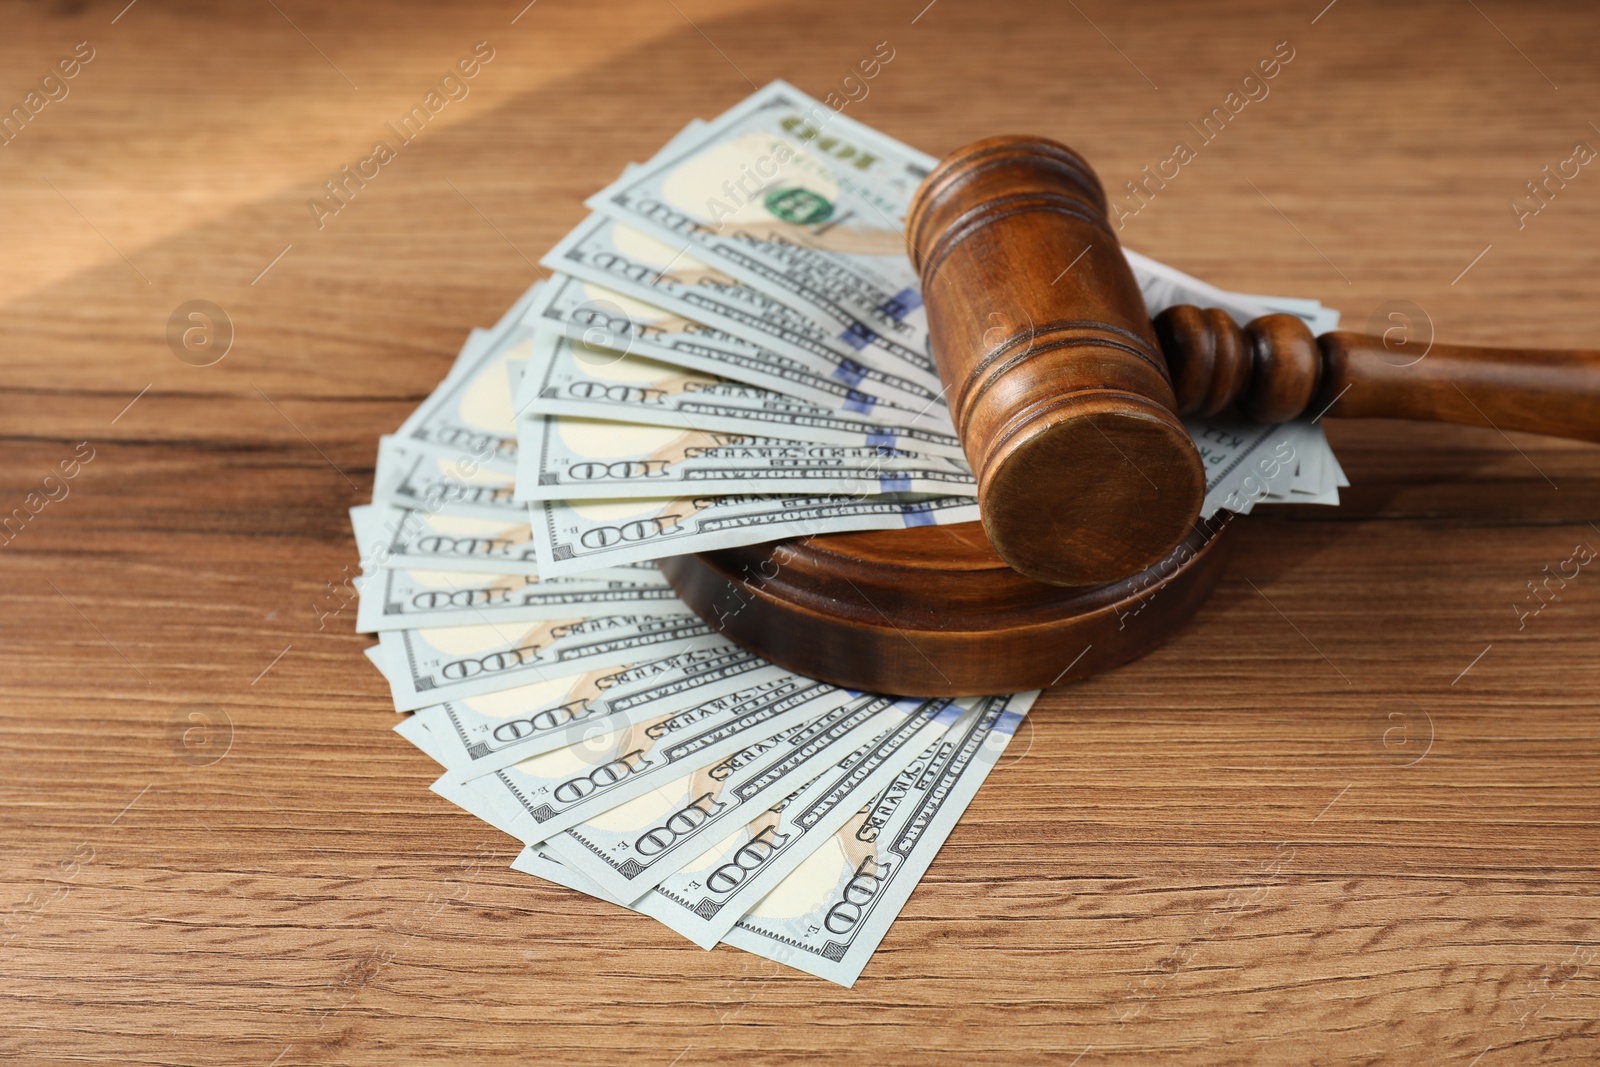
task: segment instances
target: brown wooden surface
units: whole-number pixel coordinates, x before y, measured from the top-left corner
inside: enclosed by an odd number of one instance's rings
[[[1451,426],[1334,422],[1327,429],[1354,483],[1340,509],[1263,510],[1241,526],[1231,567],[1188,633],[1132,666],[1045,698],[852,992],[727,949],[703,953],[652,923],[507,871],[514,846],[427,793],[431,764],[388,730],[394,714],[335,591],[357,561],[343,511],[368,493],[375,442],[439,379],[469,326],[491,322],[535,274],[529,264],[581,216],[580,200],[696,114],[711,114],[777,75],[822,95],[884,39],[896,52],[852,113],[937,154],[995,131],[1035,130],[1081,149],[1115,191],[1157,160],[1284,38],[1297,54],[1270,87],[1125,223],[1124,243],[1228,287],[1322,297],[1359,329],[1386,301],[1413,301],[1451,341],[1592,348],[1600,248],[1600,174],[1587,167],[1519,230],[1508,201],[1581,140],[1600,142],[1599,20],[1588,4],[1336,2],[1280,4],[711,3],[536,4],[511,26],[519,6],[181,5],[142,0],[115,20],[122,3],[8,7],[0,46],[6,106],[84,38],[97,56],[1,155],[3,509],[9,512],[84,440],[96,456],[4,549],[5,609],[0,616],[0,862],[7,940],[0,952],[0,1054],[19,1062],[330,1064],[408,1062],[989,1062],[1592,1063],[1600,1053],[1600,885],[1596,857],[1600,575],[1589,565],[1519,631],[1527,585],[1600,540],[1595,447]],[[304,203],[481,38],[498,50],[471,88],[319,232]],[[193,298],[224,306],[238,337],[220,364],[189,367],[167,349],[168,315]],[[231,746],[171,734],[194,702],[231,722]]]

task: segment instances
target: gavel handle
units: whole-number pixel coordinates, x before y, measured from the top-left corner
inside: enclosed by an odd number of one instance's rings
[[[1235,402],[1247,417],[1262,423],[1284,422],[1303,413],[1452,422],[1600,442],[1600,351],[1487,348],[1450,345],[1386,344],[1382,338],[1341,330],[1314,337],[1302,321],[1290,315],[1266,315],[1241,328],[1222,311],[1185,305],[1166,309],[1154,321],[1172,376],[1179,414],[1215,415]]]

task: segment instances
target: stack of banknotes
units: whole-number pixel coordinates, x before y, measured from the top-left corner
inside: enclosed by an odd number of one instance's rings
[[[543,258],[548,271],[491,329],[473,331],[444,381],[379,449],[372,504],[351,510],[362,558],[357,629],[379,635],[369,654],[406,717],[396,729],[445,768],[432,790],[525,845],[512,867],[654,918],[707,949],[724,942],[848,986],[854,982],[1038,694],[926,700],[850,691],[790,673],[725,640],[681,602],[653,563],[666,556],[790,537],[976,520],[975,484],[949,420],[902,231],[910,196],[935,161],[778,82],[710,122],[697,122],[587,202],[594,212]],[[1269,427],[1206,419],[1189,424],[1208,471],[1207,514],[1277,501],[1336,503],[1344,477],[1315,422]],[[1152,314],[1177,302],[1222,307],[1242,322],[1271,310],[1296,314],[1322,333],[1339,317],[1316,302],[1227,292],[1128,251]]]

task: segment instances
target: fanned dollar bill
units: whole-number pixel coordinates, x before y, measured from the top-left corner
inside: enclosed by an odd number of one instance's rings
[[[912,408],[941,406],[943,389],[929,357],[921,356],[920,365],[901,364],[896,358],[874,354],[874,345],[859,349],[825,333],[803,313],[699,260],[685,246],[665,243],[607,215],[592,214],[541,260],[546,267],[585,279],[694,320],[797,361],[813,373]]]
[[[359,595],[356,632],[477,625],[503,626],[527,622],[572,618],[581,613],[632,615],[685,613],[685,606],[658,571],[640,570],[630,577],[613,579],[557,578],[542,580],[532,576],[424,569],[383,568],[355,579]]]
[[[905,254],[904,222],[911,198],[935,160],[847,117],[783,82],[775,81],[590,198],[588,204],[670,242],[691,243],[696,253],[732,275],[809,314],[830,332],[858,343],[881,345],[907,362],[929,358],[917,279]]]
[[[1333,476],[1327,461],[1332,455],[1320,426],[1305,420],[1270,426],[1214,420],[1189,420],[1186,425],[1196,442],[1206,474],[1206,492],[1200,516],[1207,519],[1223,509],[1239,514],[1248,514],[1257,503],[1270,499],[1295,500],[1291,485],[1302,462],[1316,471],[1317,485],[1305,485],[1309,493],[1325,493]]]
[[[946,732],[977,713],[971,700],[924,703],[920,713],[835,765],[663,881],[635,905],[704,948],[712,948],[740,918],[807,857],[830,838]]]
[[[556,331],[590,346],[642,356],[797,397],[834,411],[847,412],[875,421],[953,436],[948,409],[942,404],[931,405],[919,393],[902,407],[875,387],[880,374],[844,372],[829,362],[821,372],[810,369],[815,361],[795,359],[595,281],[556,271],[525,315],[528,323]],[[515,407],[521,412],[525,397],[519,395]]]
[[[1338,328],[1341,316],[1338,310],[1325,306],[1319,300],[1290,297],[1250,294],[1229,293],[1230,297],[1252,302],[1273,312],[1295,315],[1305,323],[1315,336]]]
[[[447,776],[434,782],[430,788],[433,792],[502,833],[513,836],[510,815],[489,803],[487,799],[464,784],[452,781]],[[442,762],[435,736],[417,716],[408,716],[395,726],[396,731],[437,762]]]
[[[509,866],[514,870],[532,875],[637,913],[638,909],[609,895],[589,879],[573,869],[566,866],[541,843],[536,845],[525,845]]]
[[[735,754],[703,770],[668,783],[546,840],[545,849],[595,883],[613,898],[632,902],[776,801],[796,791],[863,746],[899,727],[911,733],[921,724],[915,720],[928,702],[864,695]]]
[[[535,506],[535,546],[541,575],[580,574],[593,569],[768,540],[850,531],[950,524],[979,519],[977,504],[971,497],[866,497],[714,496],[693,498],[591,502],[545,502]]]
[[[364,571],[371,573],[383,569],[423,569],[538,578],[537,553],[532,540],[531,517],[525,506],[514,523],[461,514],[448,509],[430,513],[380,504],[356,506],[349,511]],[[582,578],[600,581],[648,582],[660,577],[654,562],[642,561],[602,566],[584,572]]]
[[[539,291],[537,284],[520,298],[495,332],[475,332],[450,373],[394,434],[394,438],[414,450],[430,452],[458,461],[474,460],[484,466],[510,473],[514,472],[516,444],[508,381],[511,364],[527,360],[533,339],[532,327],[523,325],[522,318]]]
[[[1128,249],[1123,249],[1124,256],[1128,261],[1141,290],[1147,309],[1152,317],[1169,307],[1182,304],[1221,308],[1241,326],[1253,319],[1275,311],[1291,313],[1307,321],[1306,306],[1296,301],[1278,305],[1270,298],[1249,296],[1222,289],[1170,266]]]
[[[514,835],[526,843],[540,842],[593,816],[711,764],[851,700],[852,695],[833,686],[785,673],[681,710],[653,715],[473,780],[463,785],[500,813]]]
[[[522,414],[575,416],[753,436],[776,436],[850,447],[892,447],[924,455],[965,460],[961,444],[952,434],[879,422],[847,410],[834,410],[792,395],[639,355],[603,348],[550,331],[539,332],[513,406]]]
[[[479,626],[387,631],[380,634],[381,663],[398,710],[419,708],[445,700],[476,695],[641,659],[708,648],[722,643],[696,615],[686,614],[658,616],[597,616],[505,626]]]
[[[406,715],[394,726],[394,731],[404,737],[438,763],[444,765],[445,761],[441,747],[434,738],[434,734],[418,715]]]
[[[784,676],[780,669],[758,656],[728,643],[609,668],[600,668],[580,674],[424,707],[415,715],[438,736],[442,761],[458,780],[470,780],[502,770],[535,755],[566,747],[648,717],[697,705],[726,694]]]
[[[513,473],[482,464],[472,457],[450,457],[434,451],[409,447],[396,437],[387,436],[380,439],[374,478],[373,502],[420,512],[431,515],[443,512],[492,520],[516,520],[525,506],[514,498]]]
[[[384,504],[357,506],[349,511],[365,571],[387,568],[430,568],[537,577],[537,554],[531,539],[531,520],[525,509],[509,518],[489,519],[444,508],[430,512]]]
[[[885,446],[855,447],[734,434],[558,416],[524,416],[515,489],[518,499],[575,501],[676,495],[827,494],[850,496],[899,493],[976,496],[976,482],[965,462],[920,455]]]
[[[990,771],[994,768],[1037,692],[984,699],[976,715],[948,733],[900,776],[870,805],[837,832],[829,844],[817,849],[755,904],[722,939],[729,944],[849,987],[853,984]]]
[[[610,898],[589,880],[565,867],[543,850],[543,845],[526,845],[510,865],[514,869],[545,878],[567,888],[626,907]],[[514,836],[499,810],[490,806],[479,793],[463,783],[449,781],[448,777],[437,781],[431,786],[434,793],[501,832]],[[395,731],[436,762],[444,766],[445,760],[436,732],[428,727],[419,716],[407,716],[394,727]]]

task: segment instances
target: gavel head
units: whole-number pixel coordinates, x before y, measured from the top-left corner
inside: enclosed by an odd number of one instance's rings
[[[976,475],[983,526],[1000,557],[1024,575],[1059,585],[1093,585],[1125,578],[1160,561],[1190,532],[1206,491],[1203,467],[1192,438],[1176,415],[1173,384],[1136,281],[1107,219],[1104,191],[1088,163],[1064,145],[1033,137],[996,137],[977,142],[948,156],[924,181],[908,211],[908,249],[921,277],[932,345],[958,434]]]

